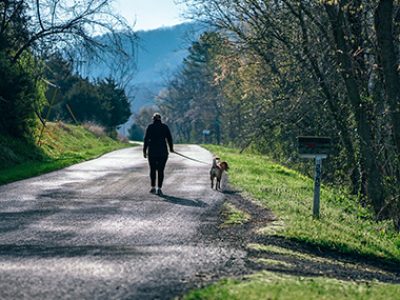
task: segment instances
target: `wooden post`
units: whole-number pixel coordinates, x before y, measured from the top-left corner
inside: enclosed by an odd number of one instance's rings
[[[55,88],[48,111],[44,120],[39,113],[39,112],[36,111],[36,113],[42,124],[42,126],[38,140],[38,144],[41,148],[41,138],[42,140],[44,130],[46,126],[46,122],[49,118],[51,109],[52,109],[54,103],[59,87],[56,85],[44,79],[42,79],[46,84],[54,88]]]
[[[79,126],[79,123],[76,118],[72,110],[68,104],[65,104],[69,112],[73,119],[77,126],[78,124]]]
[[[313,213],[314,218],[319,218],[320,214],[320,195],[321,177],[322,161],[322,157],[320,156],[316,156],[315,159],[315,171],[314,190]]]

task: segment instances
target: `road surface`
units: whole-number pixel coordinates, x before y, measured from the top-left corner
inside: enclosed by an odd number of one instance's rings
[[[193,161],[171,154],[166,167],[166,177],[163,190],[165,197],[150,194],[147,160],[142,157],[141,146],[113,152],[96,159],[38,177],[0,186],[0,299],[169,299],[199,284],[228,273],[240,272],[244,262],[245,252],[218,235],[218,218],[224,194],[210,189],[208,173],[210,165]],[[197,145],[177,145],[176,150],[186,155],[211,164],[211,154]]]

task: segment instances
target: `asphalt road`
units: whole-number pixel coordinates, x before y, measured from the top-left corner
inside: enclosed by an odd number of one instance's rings
[[[150,194],[147,160],[142,157],[141,147],[126,149],[107,154],[97,159],[72,166],[60,171],[6,185],[0,187],[0,299],[169,299],[204,282],[208,282],[225,274],[239,272],[242,267],[245,253],[229,241],[224,240],[218,233],[218,218],[224,194],[210,189],[208,175],[212,156],[206,150],[194,145],[177,146],[176,150],[188,156],[210,163],[209,165],[196,162],[171,154],[166,167],[166,177],[163,190],[165,198]]]

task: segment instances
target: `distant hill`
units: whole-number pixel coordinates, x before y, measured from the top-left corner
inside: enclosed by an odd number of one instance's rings
[[[187,55],[191,42],[196,39],[200,32],[200,26],[195,23],[184,23],[170,27],[164,27],[157,29],[146,31],[140,31],[136,32],[138,39],[137,47],[135,47],[134,52],[135,59],[131,62],[131,70],[135,71],[129,86],[127,87],[129,95],[134,97],[132,110],[136,112],[144,105],[150,105],[154,104],[154,97],[164,85],[166,80],[179,66]],[[105,58],[105,62],[89,63],[83,67],[82,71],[83,75],[93,78],[102,78],[114,75],[112,70],[113,62],[113,57],[110,56]],[[126,42],[123,46],[126,52],[130,52],[131,45]]]
[[[157,29],[146,31],[138,31],[138,44],[135,50],[135,61],[132,61],[131,69],[136,70],[130,83],[127,87],[127,92],[132,101],[132,110],[135,114],[144,106],[152,106],[155,102],[155,98],[164,86],[167,79],[179,66],[187,55],[191,42],[195,40],[201,31],[201,25],[194,23],[185,23],[170,27],[164,27]],[[111,67],[113,63],[112,57],[108,57],[105,63],[90,64],[84,67],[84,75],[93,78],[103,78],[112,75]],[[123,126],[122,133],[127,134],[127,130],[130,126],[131,122]],[[126,49],[129,53],[130,45],[125,44]]]
[[[184,24],[147,31],[140,31],[137,33],[139,38],[139,45],[137,51],[137,73],[132,81],[136,95],[133,104],[133,109],[136,113],[143,105],[150,105],[154,103],[154,98],[164,86],[166,80],[177,68],[182,62],[187,55],[191,43],[197,36],[200,30],[199,26],[192,23],[184,23]]]
[[[139,45],[137,54],[138,72],[135,81],[139,82],[156,81],[158,82],[163,80],[162,76],[169,72],[174,70],[181,63],[183,58],[187,55],[187,50],[196,34],[192,34],[196,27],[193,23],[186,23],[172,27],[162,28],[149,31],[141,31],[137,33],[139,38]]]

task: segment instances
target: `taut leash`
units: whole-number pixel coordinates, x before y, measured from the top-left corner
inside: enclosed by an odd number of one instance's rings
[[[209,163],[195,159],[182,154],[178,152],[174,151],[175,152],[171,152],[177,154],[177,155],[190,160],[204,164],[209,164]]]

